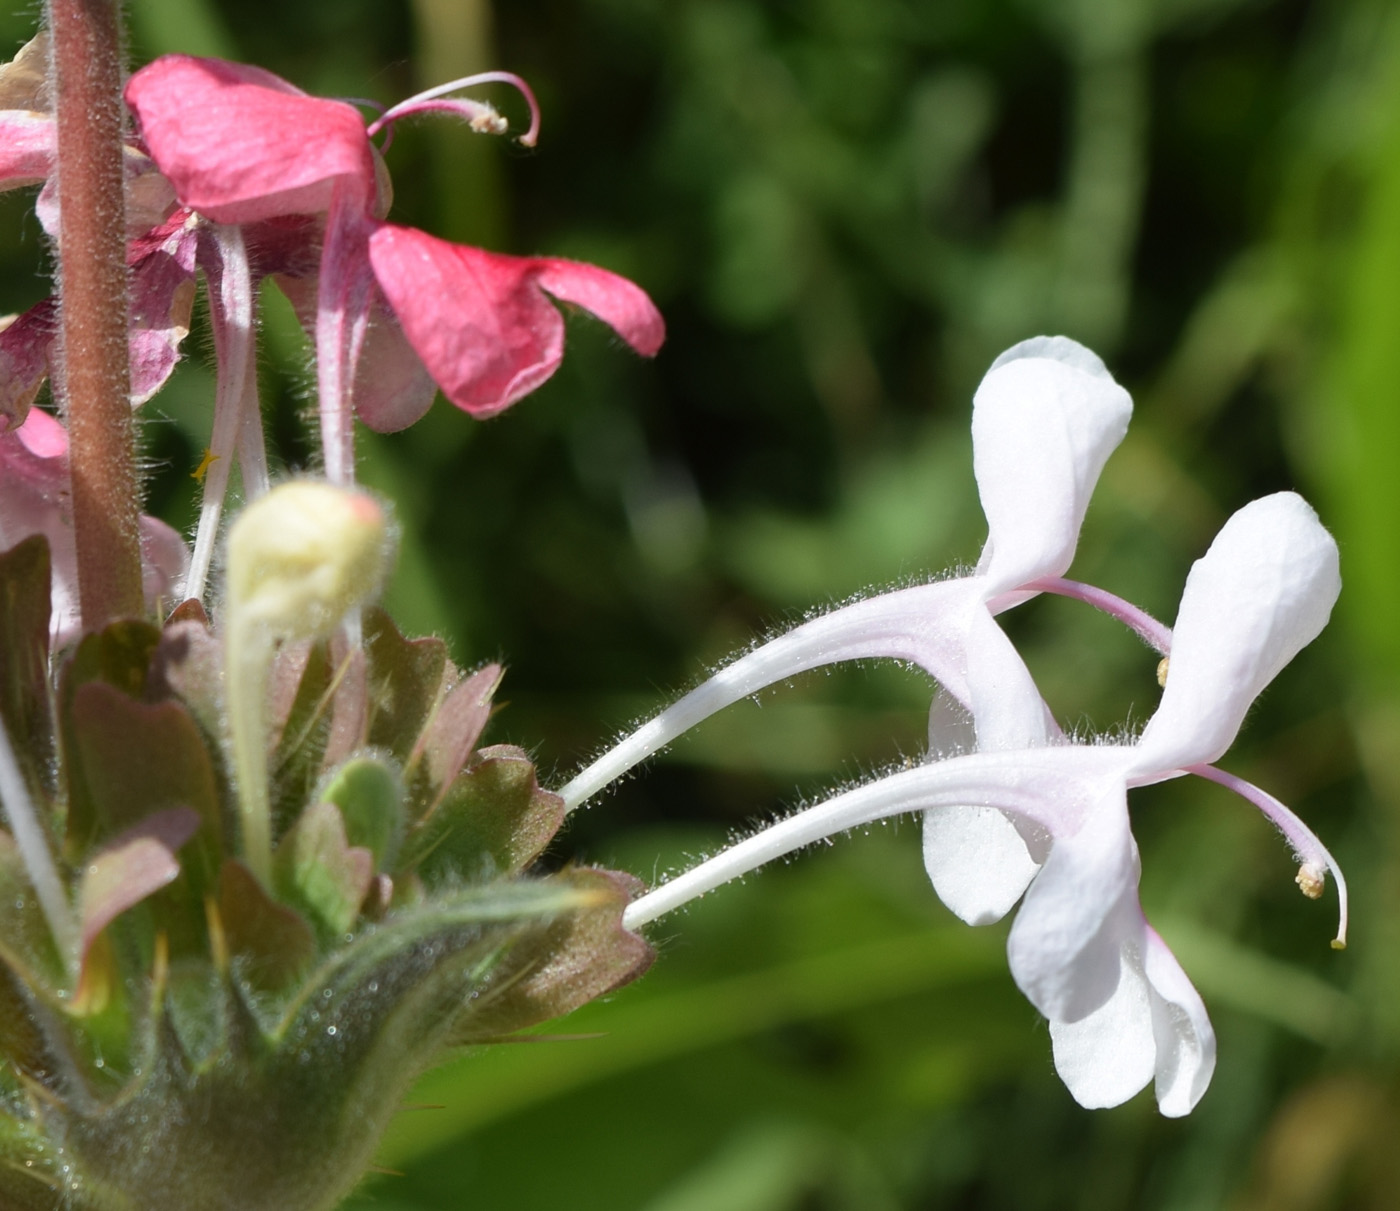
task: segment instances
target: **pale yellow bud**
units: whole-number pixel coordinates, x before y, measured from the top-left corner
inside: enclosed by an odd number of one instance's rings
[[[259,625],[280,639],[308,639],[328,636],[349,612],[377,595],[389,566],[392,543],[388,519],[382,506],[367,493],[310,480],[281,484],[245,508],[229,531],[227,567],[227,602],[240,627]]]

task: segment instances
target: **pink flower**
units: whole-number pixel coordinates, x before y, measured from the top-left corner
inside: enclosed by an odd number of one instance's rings
[[[433,397],[415,368],[420,364],[454,404],[477,417],[498,413],[549,378],[562,358],[562,320],[545,295],[576,304],[604,320],[641,355],[655,355],[664,337],[664,321],[641,289],[610,271],[558,258],[525,258],[467,248],[382,221],[388,183],[370,134],[411,113],[447,110],[467,119],[475,129],[500,131],[505,125],[489,106],[441,97],[442,88],[396,106],[367,129],[356,110],[344,102],[313,98],[259,68],[186,56],[165,56],[133,75],[125,92],[147,150],[174,185],[180,201],[217,223],[239,225],[296,214],[324,214],[315,306],[320,407],[327,471],[332,479],[349,479],[353,468],[350,421],[352,410],[381,432],[405,427],[420,418]],[[310,327],[310,289],[293,284],[289,292]],[[362,366],[369,346],[387,371]]]

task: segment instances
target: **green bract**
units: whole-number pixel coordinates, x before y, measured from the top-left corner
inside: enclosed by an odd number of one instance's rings
[[[562,801],[539,788],[527,755],[511,746],[477,747],[501,673],[494,665],[462,677],[437,639],[406,641],[382,612],[366,615],[363,651],[338,639],[284,643],[273,656],[265,705],[273,847],[270,878],[260,881],[243,859],[225,719],[222,647],[198,607],[186,606],[163,629],[131,619],[86,636],[51,669],[49,647],[49,555],[39,536],[0,556],[0,711],[77,922],[76,952],[56,941],[14,840],[0,831],[0,1205],[8,1209],[330,1208],[356,1182],[408,1083],[451,1046],[490,1040],[563,1012],[641,973],[652,954],[619,920],[634,884],[627,875],[589,868],[525,874],[561,823]]]

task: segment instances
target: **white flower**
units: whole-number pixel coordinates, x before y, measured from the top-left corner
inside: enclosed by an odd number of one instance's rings
[[[1340,587],[1336,546],[1307,504],[1295,494],[1281,493],[1252,503],[1234,515],[1188,577],[1175,630],[1168,678],[1159,708],[1135,744],[1030,743],[951,758],[889,776],[790,817],[678,877],[632,904],[623,920],[631,929],[776,856],[861,823],[899,813],[981,810],[1039,839],[1044,864],[1033,874],[1007,944],[1011,972],[1024,993],[1050,1021],[1056,1068],[1077,1100],[1089,1107],[1119,1104],[1155,1077],[1159,1106],[1168,1115],[1184,1115],[1199,1101],[1213,1070],[1216,1044],[1203,1004],[1171,953],[1147,923],[1138,900],[1139,859],[1127,812],[1127,789],[1195,772],[1244,792],[1284,832],[1313,884],[1327,868],[1336,875],[1341,906],[1340,944],[1346,936],[1346,886],[1329,853],[1299,819],[1271,797],[1210,766],[1230,745],[1253,699],[1283,666],[1323,628]],[[1005,889],[1003,837],[982,841],[963,829],[955,858],[972,879],[988,877]],[[1002,684],[1000,699],[984,703],[976,717],[979,737],[994,732],[1000,712],[1017,721],[1041,702],[1034,690]]]

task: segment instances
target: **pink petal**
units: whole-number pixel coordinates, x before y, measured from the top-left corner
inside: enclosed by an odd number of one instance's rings
[[[128,259],[131,266],[131,326],[129,334],[132,404],[145,403],[163,386],[180,357],[180,345],[188,334],[195,289],[195,258],[199,235],[190,212],[184,211],[130,246]]]
[[[32,409],[23,425],[11,432],[0,434],[0,520],[4,521],[0,538],[6,548],[37,532],[48,539],[52,569],[52,629],[54,646],[63,646],[80,633],[76,556],[67,459],[68,444],[65,430],[56,419],[39,409]],[[140,518],[143,565],[143,583],[149,604],[171,597],[174,586],[183,579],[187,556],[185,545],[178,533],[153,517]]]
[[[563,356],[564,320],[542,291],[583,307],[605,321],[642,355],[654,355],[664,336],[664,322],[643,291],[627,280],[595,266],[551,258],[520,258],[449,243],[413,229],[384,224],[369,239],[370,258],[376,277],[419,357],[452,402],[477,417],[493,416],[543,383],[555,370]]]
[[[84,956],[96,936],[120,914],[178,877],[181,868],[174,853],[193,836],[201,822],[198,813],[187,807],[179,807],[156,813],[119,836],[94,857],[84,871],[79,893],[81,920],[81,948]]]
[[[369,428],[382,433],[396,432],[417,422],[430,409],[438,388],[409,341],[379,287],[371,282],[368,328],[357,361],[351,395],[356,413]],[[315,266],[301,265],[290,240],[271,245],[263,258],[257,249],[251,250],[255,259],[270,259],[272,263],[292,266],[273,278],[292,305],[309,338],[315,339],[318,287]]]
[[[130,77],[125,95],[150,154],[174,186],[181,202],[221,223],[243,223],[287,214],[313,213],[327,209],[336,180],[348,180],[368,207],[376,192],[376,174],[370,145],[360,114],[347,103],[310,97],[268,72],[250,66],[170,54],[157,60]]]
[[[24,110],[0,110],[0,189],[9,189],[37,183],[47,178],[52,170],[56,154],[56,126],[50,115]]]
[[[56,300],[49,298],[11,320],[0,332],[0,431],[13,428],[23,423],[49,371],[51,353],[57,328]]]

